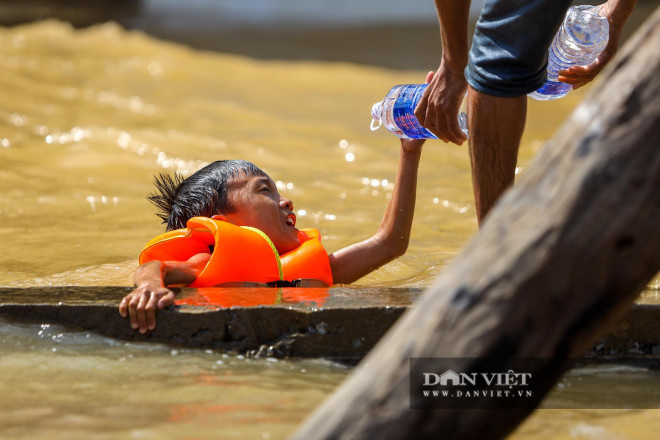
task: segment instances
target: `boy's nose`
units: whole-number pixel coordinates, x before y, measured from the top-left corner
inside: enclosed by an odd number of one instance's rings
[[[291,211],[293,211],[293,202],[289,199],[282,197],[280,197],[280,201],[279,203],[281,207],[286,208]]]

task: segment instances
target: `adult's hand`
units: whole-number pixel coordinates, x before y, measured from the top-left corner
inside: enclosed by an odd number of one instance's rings
[[[421,124],[444,142],[450,142],[460,145],[467,139],[465,135],[461,130],[458,121],[458,112],[467,89],[467,83],[462,70],[456,71],[447,67],[445,63],[441,63],[440,67],[434,75],[430,75],[429,85],[415,110],[415,115]]]
[[[609,35],[608,44],[598,57],[589,66],[573,66],[558,72],[558,80],[572,85],[575,90],[591,82],[614,57],[618,49],[619,41],[623,25],[634,7],[636,0],[611,0],[600,6],[600,14],[607,18],[609,26]]]

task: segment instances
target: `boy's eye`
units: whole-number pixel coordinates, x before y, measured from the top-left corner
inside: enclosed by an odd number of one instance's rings
[[[263,186],[260,190],[260,192],[270,192],[270,188],[266,186],[264,188]]]

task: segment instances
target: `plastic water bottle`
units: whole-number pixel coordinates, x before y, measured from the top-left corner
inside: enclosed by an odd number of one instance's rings
[[[381,124],[399,138],[410,139],[418,139],[425,138],[438,139],[435,135],[422,126],[414,114],[414,111],[428,85],[429,84],[408,84],[394,86],[385,97],[382,101],[375,103],[372,107],[371,113],[373,118],[371,125],[371,130],[375,130],[379,128]],[[464,133],[467,135],[467,117],[465,113],[465,99],[462,108],[462,117],[459,113],[459,124]]]
[[[551,100],[563,97],[572,90],[572,85],[558,81],[558,71],[566,69],[571,66],[582,66],[591,64],[607,45],[609,37],[609,25],[607,19],[599,14],[599,7],[587,5],[580,5],[569,8],[565,18],[550,47],[548,55],[547,80],[542,87],[528,95],[537,100]]]

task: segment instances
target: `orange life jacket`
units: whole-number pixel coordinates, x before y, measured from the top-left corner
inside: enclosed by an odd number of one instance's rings
[[[190,287],[209,287],[232,282],[253,282],[264,283],[302,279],[317,279],[329,285],[334,284],[327,253],[321,244],[319,231],[312,229],[299,229],[298,236],[301,244],[295,249],[280,256],[272,242],[265,233],[255,228],[237,226],[227,222],[204,217],[195,217],[188,220],[186,229],[180,229],[164,233],[151,240],[140,253],[139,264],[154,260],[167,261],[185,261],[199,253],[210,253],[210,246],[214,246],[212,255],[206,266]]]

